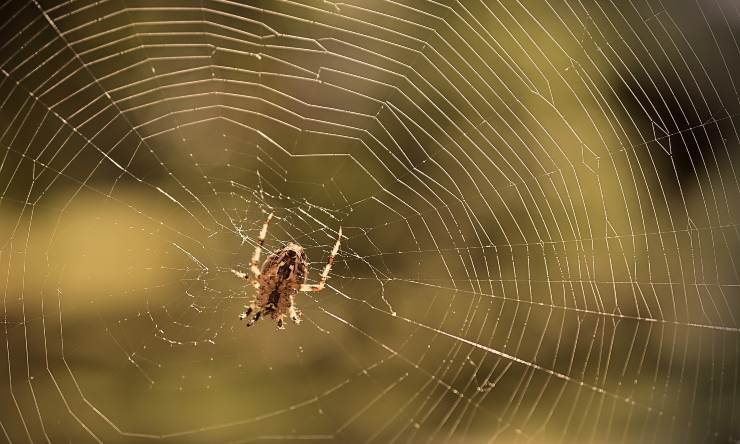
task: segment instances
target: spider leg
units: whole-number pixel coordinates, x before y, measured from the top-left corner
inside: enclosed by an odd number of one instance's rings
[[[248,277],[246,273],[232,269],[231,268],[231,272],[239,278],[248,279]]]
[[[318,284],[302,284],[299,291],[311,291],[315,292],[320,291],[325,287],[325,284],[333,264],[335,257],[339,250],[342,233],[341,226],[338,232],[338,236],[335,244],[329,256],[328,257],[327,262],[322,273]]]
[[[278,316],[277,323],[277,328],[281,330],[285,329],[284,322],[283,320],[284,316],[283,314],[282,314]]]
[[[297,325],[300,324],[301,320],[301,315],[302,315],[301,311],[296,308],[295,305],[293,296],[291,294],[290,299],[290,306],[288,309],[290,319]]]
[[[232,268],[231,271],[235,275],[239,278],[248,280],[251,285],[256,289],[259,289],[260,287],[259,281],[256,279],[260,276],[258,274],[257,277],[253,278],[251,277],[246,273],[242,271],[237,271]]]
[[[269,224],[273,216],[273,213],[270,213],[261,230],[259,236],[258,240],[258,244],[252,256],[250,264],[250,269],[252,273],[253,284],[255,288],[259,288],[258,282],[261,272],[258,266],[262,248],[266,235]]]
[[[262,310],[258,310],[252,319],[249,320],[246,325],[248,327],[252,325],[257,321],[259,320],[262,314]]]
[[[257,279],[257,278],[252,279],[250,276],[243,272],[232,269],[231,268],[231,272],[237,276],[237,277],[245,279],[249,281],[255,289],[259,289],[259,283]]]
[[[257,310],[257,306],[255,301],[252,301],[249,306],[245,306],[245,312],[239,315],[239,319],[242,320],[247,318],[250,314],[256,310]]]

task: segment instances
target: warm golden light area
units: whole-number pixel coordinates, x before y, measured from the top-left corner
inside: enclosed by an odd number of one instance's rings
[[[0,6],[0,442],[85,442],[568,443],[574,442],[729,443],[740,441],[740,121],[740,8],[732,0],[662,1],[502,1],[72,0],[8,0]],[[267,216],[272,213],[259,264],[291,241],[304,249],[309,261],[307,284],[317,284],[333,247],[341,240],[324,289],[293,294],[302,316],[299,326],[287,319],[284,330],[267,314],[250,326],[238,317],[258,294],[246,277]],[[299,261],[267,266],[275,279],[285,279]],[[260,308],[282,295],[265,292]]]

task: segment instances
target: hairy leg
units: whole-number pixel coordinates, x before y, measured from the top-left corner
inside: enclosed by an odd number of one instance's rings
[[[261,272],[258,266],[259,260],[269,224],[273,216],[273,213],[270,213],[261,230],[258,239],[257,247],[254,250],[250,264],[250,268],[252,275],[253,281],[253,285],[258,289],[258,280],[260,276]]]
[[[329,256],[328,257],[327,262],[322,273],[318,284],[302,284],[299,291],[314,291],[312,292],[321,291],[325,286],[325,284],[332,267],[335,257],[338,252],[340,245],[342,233],[341,226],[338,232],[338,236],[335,244]]]

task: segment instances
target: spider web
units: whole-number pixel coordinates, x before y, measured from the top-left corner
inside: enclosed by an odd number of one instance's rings
[[[3,289],[1,433],[9,442],[106,441],[238,442],[303,440],[325,442],[566,442],[574,441],[726,442],[740,439],[738,368],[740,362],[738,120],[740,106],[735,74],[740,64],[740,9],[731,1],[663,2],[659,0],[599,1],[307,1],[155,0],[6,1],[0,5],[0,281]],[[294,240],[307,250],[315,283],[340,226],[345,236],[325,291],[295,297],[305,321],[279,332],[268,318],[247,329],[237,317],[254,292],[229,270],[246,270],[261,226],[270,211],[275,214],[266,238],[266,253]]]

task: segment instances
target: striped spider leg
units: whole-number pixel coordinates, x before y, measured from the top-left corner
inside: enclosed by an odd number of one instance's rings
[[[257,246],[254,251],[250,263],[251,278],[245,273],[232,269],[231,271],[238,277],[248,280],[256,290],[260,289],[259,280],[261,273],[260,269],[258,267],[259,260],[269,224],[272,218],[274,213],[270,213],[262,227],[258,239]],[[253,300],[248,307],[245,306],[246,310],[244,313],[240,314],[239,319],[244,319],[257,309],[256,300]]]
[[[325,286],[326,281],[330,272],[334,261],[339,249],[342,235],[342,231],[341,226],[338,231],[338,236],[334,246],[330,254],[327,259],[327,262],[322,273],[318,284],[302,284],[299,291],[310,292],[317,292],[323,290]]]

